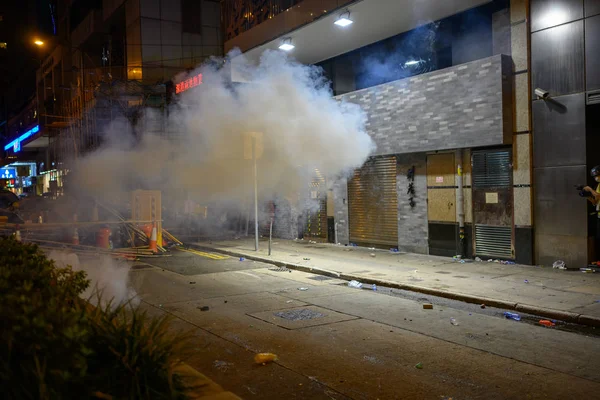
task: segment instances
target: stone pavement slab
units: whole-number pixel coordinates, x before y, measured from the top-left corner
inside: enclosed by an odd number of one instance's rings
[[[254,252],[254,241],[249,239],[197,243],[196,246],[259,261],[287,265],[291,268],[338,277],[344,279],[356,279],[364,282],[397,287],[466,301],[497,300],[499,306],[514,308],[518,305],[537,310],[539,315],[600,326],[596,313],[579,318],[580,311],[600,300],[600,274],[595,274],[558,270],[548,267],[517,265],[506,265],[488,261],[459,263],[449,258],[416,254],[399,253],[363,248],[276,239],[272,246],[272,256],[267,253],[267,243],[263,241],[258,252]]]

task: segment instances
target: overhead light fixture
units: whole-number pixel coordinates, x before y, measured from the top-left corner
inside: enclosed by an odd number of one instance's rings
[[[405,62],[404,66],[411,66],[416,65],[420,63],[420,61],[416,60],[412,60]]]
[[[35,45],[40,46],[44,45],[44,42],[40,40],[35,40],[34,43]]]
[[[285,38],[279,47],[280,50],[286,51],[290,51],[296,47],[291,43],[291,38]]]
[[[342,27],[346,27],[354,22],[350,19],[350,11],[345,11],[347,12],[342,13],[334,23],[335,24]]]

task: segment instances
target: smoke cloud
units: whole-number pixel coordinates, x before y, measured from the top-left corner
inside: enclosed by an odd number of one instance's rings
[[[123,262],[119,262],[107,256],[84,257],[82,260],[77,254],[61,251],[51,251],[48,256],[55,262],[58,267],[63,268],[69,265],[75,271],[84,271],[90,281],[90,285],[81,296],[83,299],[89,299],[92,304],[97,305],[98,299],[102,300],[103,305],[110,303],[114,307],[129,302],[134,306],[139,305],[139,299],[135,291],[129,284],[129,274],[130,266]]]
[[[198,87],[180,94],[179,104],[169,110],[168,117],[148,108],[135,126],[125,119],[114,120],[107,128],[104,145],[98,150],[74,163],[71,175],[72,186],[100,199],[114,198],[134,188],[163,190],[163,197],[176,193],[184,193],[202,204],[214,202],[239,206],[253,194],[253,162],[244,157],[244,135],[248,132],[260,132],[264,151],[258,162],[259,190],[263,199],[275,196],[289,198],[308,193],[308,185],[316,171],[330,179],[345,176],[362,165],[374,148],[374,143],[365,130],[366,116],[359,106],[334,99],[322,72],[318,67],[301,65],[277,50],[264,53],[258,66],[251,65],[238,53],[231,53],[226,60],[236,57],[236,65],[249,82],[232,84],[229,62],[218,60],[205,65],[189,75],[203,73],[203,83]],[[161,120],[167,120],[166,129],[161,126]]]

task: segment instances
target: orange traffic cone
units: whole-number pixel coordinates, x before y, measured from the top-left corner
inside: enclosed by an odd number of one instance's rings
[[[157,232],[156,225],[154,222],[153,226],[149,244],[149,249],[156,253],[158,252],[157,245]]]
[[[18,224],[16,227],[15,235],[15,239],[17,242],[21,242],[21,237],[20,228]]]
[[[72,244],[75,245],[79,245],[79,239],[78,230],[79,229],[75,228],[74,229],[72,240]]]

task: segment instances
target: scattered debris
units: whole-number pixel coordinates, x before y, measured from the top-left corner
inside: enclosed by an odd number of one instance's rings
[[[196,284],[196,282],[194,281],[190,281],[189,284]]]
[[[226,300],[224,300],[224,303],[228,303],[228,301]]]
[[[485,309],[486,307],[486,305],[485,304],[481,304],[480,307],[481,309]]]
[[[371,253],[370,256],[374,258],[375,256],[376,258],[376,254],[375,253]]]
[[[557,325],[553,322],[548,320],[540,320],[539,323],[540,324],[547,327],[553,327]]]
[[[398,248],[390,248],[390,252],[397,253],[399,252]]]
[[[371,250],[375,250],[375,247],[370,247],[367,249]]]
[[[423,369],[423,366],[421,362],[419,362],[419,363],[415,365],[415,368],[419,369]]]
[[[584,273],[594,273],[596,272],[595,269],[589,268],[580,268],[580,271]]]
[[[358,289],[362,288],[362,283],[358,282],[360,281],[353,280],[348,283],[349,288],[350,287],[356,288]]]
[[[372,286],[372,290],[375,291],[377,291],[377,287],[376,284],[373,284]]]
[[[484,261],[479,257],[477,257],[476,256],[475,261],[480,262]]]
[[[364,360],[373,364],[381,364],[382,362],[376,358],[371,356],[364,355],[363,358]]]
[[[302,291],[306,291],[309,289],[306,287],[301,287],[299,288],[298,289],[298,290]]]
[[[255,355],[254,359],[255,363],[264,365],[278,360],[278,358],[276,354],[270,353],[259,353]]]
[[[454,318],[450,318],[450,323],[454,326],[459,326],[459,325],[458,321]]]
[[[302,259],[307,261],[311,259],[309,258],[305,258],[307,257],[304,258]]]
[[[561,260],[558,260],[553,263],[553,269],[567,270],[566,264],[565,262]]]
[[[510,319],[517,320],[515,321],[520,321],[521,319],[520,315],[516,313],[506,312],[504,312],[504,314],[505,318]]]
[[[423,304],[423,309],[433,309],[433,304],[427,303],[425,304]]]
[[[161,304],[159,304],[159,308],[162,308],[164,306]]]
[[[285,302],[288,303],[288,304],[293,302],[293,300],[289,300]]]
[[[219,360],[215,360],[213,364],[214,367],[223,372],[226,372],[229,368],[235,364],[228,362]]]
[[[201,310],[199,311],[209,311],[209,306],[201,306],[203,307],[196,307]]]
[[[239,261],[245,261],[245,258],[244,257],[240,257]]]
[[[524,283],[527,284],[530,282],[528,280],[524,280]]]

